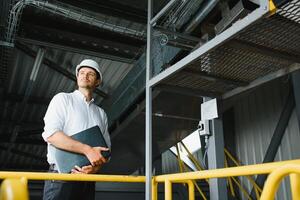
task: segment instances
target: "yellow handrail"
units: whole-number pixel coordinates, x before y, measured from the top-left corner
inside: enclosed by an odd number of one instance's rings
[[[291,174],[290,177],[290,182],[292,194],[292,198],[295,199],[299,200],[300,198],[300,175],[298,174]]]
[[[298,164],[287,164],[289,165],[282,166],[271,173],[265,183],[264,187],[260,200],[267,200],[274,199],[275,195],[275,191],[276,192],[280,182],[283,178],[283,177],[288,175],[291,174],[295,174],[299,175],[300,173],[300,165]],[[294,200],[299,200],[300,198],[299,188],[291,187]],[[299,176],[295,176],[297,177],[292,177],[292,182],[297,182],[296,185],[299,186],[299,182],[300,182]],[[295,180],[293,180],[293,179],[297,179]]]
[[[152,182],[152,186],[153,188],[152,193],[153,200],[157,200],[157,185],[160,181],[165,183],[165,200],[172,200],[172,183],[188,183],[189,189],[189,199],[194,200],[194,186],[193,181],[199,179],[216,178],[220,178],[261,174],[267,174],[271,173],[265,184],[261,197],[261,200],[273,199],[277,188],[282,177],[291,174],[292,195],[294,200],[300,200],[300,194],[299,190],[300,182],[300,159],[296,160],[292,160],[270,163],[261,164],[237,167],[233,167],[222,169],[218,169],[194,172],[189,172],[177,174],[173,174],[154,176]],[[74,174],[63,174],[27,172],[13,172],[0,172],[0,179],[19,179],[21,178],[31,180],[55,180],[78,181],[92,181],[115,182],[145,182],[145,176],[133,176],[111,175],[96,175]],[[25,196],[18,199],[26,199],[26,193]]]
[[[199,171],[204,170],[204,168],[200,165],[201,164],[197,162],[197,160],[191,153],[183,142],[180,142],[188,154],[189,159],[190,159]]]
[[[33,172],[19,172],[5,171],[1,171],[0,174],[0,179],[11,178],[20,178],[25,177],[29,180],[55,180],[76,181],[92,181],[113,182],[145,182],[145,176],[135,176],[113,175],[99,175],[95,174],[91,175],[83,174],[61,174],[55,173]]]
[[[0,200],[19,200],[17,199],[28,200],[29,198],[27,184],[27,179],[23,177],[23,178],[16,179],[14,178],[6,179],[2,182],[0,192]]]
[[[234,198],[235,196],[235,194],[232,182],[231,177],[230,177],[227,179],[230,190],[231,193]],[[227,159],[225,156],[225,168],[226,168],[230,167],[228,165]]]
[[[0,179],[5,179],[1,186],[1,193],[0,200],[20,200],[18,199],[27,200],[28,198],[27,182],[26,179],[31,180],[55,180],[76,181],[91,181],[114,182],[140,182],[145,183],[145,176],[133,176],[111,175],[98,175],[76,174],[68,174],[48,173],[26,172],[22,172],[2,171],[0,174]],[[153,188],[154,188],[153,192],[157,193],[157,190],[155,190],[156,183]],[[153,184],[155,184],[154,182],[153,180]],[[152,199],[155,200],[157,199]]]
[[[250,176],[245,176],[250,182],[254,187],[255,195],[256,193],[256,198],[259,199],[260,194],[262,190],[256,183],[252,177]],[[233,156],[226,148],[224,148],[225,156],[231,159],[233,163],[237,166],[242,166],[240,162],[236,159]]]
[[[177,143],[176,146],[177,156],[180,172],[181,173],[185,171],[185,169],[184,164],[180,156],[180,153],[179,148]],[[193,180],[192,182],[196,187],[201,196],[202,196],[203,200],[207,200],[206,196],[205,195],[201,189],[196,182],[196,181]],[[181,144],[184,146],[185,150],[189,153],[187,154],[191,154],[187,148],[182,141]],[[200,165],[199,164],[200,168],[201,169],[202,169]],[[195,160],[196,163],[195,166],[197,163]],[[209,181],[207,180],[206,180],[207,182]],[[190,189],[190,184],[189,187]]]
[[[183,171],[184,166],[182,162],[179,149],[178,144],[176,144],[177,158],[178,163],[180,172],[181,174]]]
[[[237,176],[242,176],[260,174],[268,174],[280,167],[284,165],[291,164],[296,164],[300,166],[300,160],[292,160],[288,161],[285,161],[270,163],[252,165],[246,166],[236,167],[232,167],[224,169],[218,169],[202,171],[194,172],[190,172],[178,174],[174,174],[162,175],[154,177],[154,181],[157,182],[165,182],[165,191],[169,194],[165,194],[165,198],[169,200],[169,199],[173,199],[172,198],[171,188],[172,182],[184,182],[190,180],[202,179],[211,178],[221,178]],[[297,179],[298,185],[300,180]],[[292,194],[296,194],[295,190]]]

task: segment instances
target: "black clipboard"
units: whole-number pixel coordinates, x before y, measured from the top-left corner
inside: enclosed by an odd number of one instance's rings
[[[76,165],[80,167],[84,166],[89,165],[91,164],[85,155],[80,154],[64,150],[57,148],[55,148],[55,158],[57,167],[59,172],[62,173],[70,173],[71,171],[74,167]],[[75,134],[71,136],[71,138],[93,147],[99,146],[108,148],[108,147],[101,131],[99,127],[95,126]],[[101,153],[107,160],[110,156],[110,151],[102,151]]]

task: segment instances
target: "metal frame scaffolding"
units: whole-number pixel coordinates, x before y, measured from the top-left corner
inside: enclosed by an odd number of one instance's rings
[[[241,19],[235,23],[230,27],[206,43],[196,49],[188,55],[173,65],[163,71],[154,77],[152,77],[152,59],[151,54],[152,38],[152,34],[153,28],[156,24],[160,17],[164,15],[172,6],[177,0],[171,0],[157,15],[153,17],[152,12],[152,0],[148,0],[148,9],[147,32],[147,43],[146,66],[146,114],[145,118],[146,122],[145,138],[146,148],[145,154],[146,160],[145,165],[146,177],[145,200],[151,200],[152,198],[151,194],[152,188],[151,184],[152,178],[152,89],[157,85],[171,76],[175,74],[197,59],[201,56],[208,52],[217,48],[255,22],[260,19],[266,16],[275,11],[275,6],[271,0],[259,0],[259,7],[250,13],[245,17]]]

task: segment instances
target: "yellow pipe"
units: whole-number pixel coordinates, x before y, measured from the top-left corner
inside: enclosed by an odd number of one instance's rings
[[[0,192],[0,200],[20,200],[20,199],[24,200],[28,200],[29,198],[28,190],[27,185],[27,181],[25,177],[17,179],[15,178],[6,179],[2,182]]]
[[[200,171],[204,170],[204,169],[197,160],[191,153],[183,142],[180,142],[187,152],[188,153],[188,157],[193,163],[196,167],[198,171]],[[205,179],[205,180],[209,185],[209,183],[208,179]]]
[[[188,154],[188,156],[195,165],[197,169],[197,170],[201,171],[199,170],[204,170],[204,169],[197,160],[188,149],[184,143],[182,142],[180,142]]]
[[[232,196],[235,197],[236,196],[234,191],[233,184],[231,178],[232,180],[232,177],[228,177],[227,181],[228,181],[229,186],[230,190]]]
[[[227,180],[229,185],[230,191],[233,197],[235,197],[235,194],[232,182],[231,177],[230,178],[229,176]],[[228,168],[228,162],[226,156],[225,159],[225,168]]]
[[[204,194],[201,189],[197,184],[195,180],[193,180],[193,182],[201,196],[202,196],[203,200],[207,200],[206,196]]]
[[[244,193],[247,198],[247,199],[251,200],[251,198],[247,192],[243,187],[236,179],[235,177],[231,177],[235,183],[236,183],[240,190]]]
[[[172,200],[172,183],[168,180],[166,180],[165,183],[165,200]]]
[[[181,161],[180,152],[178,146],[178,144],[176,144],[177,158],[178,163],[180,172],[181,174],[183,171],[182,162]]]
[[[198,179],[215,178],[222,178],[232,176],[241,176],[259,174],[267,174],[271,172],[281,166],[288,164],[300,164],[300,160],[298,159],[299,160],[295,160],[276,162],[261,164],[252,165],[237,167],[232,167],[225,169],[218,169],[202,171],[194,172],[189,172],[178,174],[174,174],[162,175],[154,177],[156,182],[164,182],[164,180],[168,180],[172,181],[177,180],[177,181],[192,180]]]
[[[152,200],[157,200],[158,196],[158,192],[157,187],[158,187],[158,183],[154,181],[153,177],[152,179]]]
[[[292,199],[295,200],[300,200],[300,175],[298,174],[291,174],[290,177],[290,182],[292,194]]]
[[[77,174],[68,174],[48,173],[28,172],[19,172],[5,171],[1,171],[0,174],[0,179],[11,178],[20,178],[25,177],[29,180],[55,180],[76,181],[91,181],[112,182],[145,182],[145,176],[135,176],[115,175],[97,175]]]
[[[265,183],[264,187],[260,200],[267,200],[274,199],[275,195],[275,191],[276,192],[280,182],[283,177],[289,174],[294,173],[300,174],[300,167],[299,163],[295,164],[288,164],[277,169],[272,172],[268,177]],[[298,199],[300,198],[299,196],[295,198]]]
[[[189,200],[195,200],[195,194],[194,185],[193,181],[188,181],[188,185],[189,195]]]
[[[248,176],[245,177],[252,183],[253,187],[254,186],[257,199],[259,199],[259,195],[258,191],[261,192],[262,192],[262,190],[256,183],[253,179],[252,177]],[[225,155],[229,157],[234,163],[234,164],[238,166],[242,166],[240,162],[232,156],[232,155],[225,147],[224,149]]]

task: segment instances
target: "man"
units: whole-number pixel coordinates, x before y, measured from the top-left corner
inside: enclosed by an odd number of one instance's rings
[[[75,140],[70,137],[74,134],[87,129],[96,125],[98,125],[104,137],[109,148],[111,145],[108,130],[107,117],[104,111],[94,103],[94,100],[92,96],[93,92],[102,82],[102,75],[98,63],[90,59],[84,59],[76,68],[76,73],[78,89],[71,93],[60,93],[54,96],[49,105],[44,118],[45,126],[42,135],[43,139],[48,143],[48,150],[47,159],[50,165],[49,171],[52,172],[57,173],[57,166],[55,166],[55,162],[54,153],[55,147],[77,153],[85,155],[91,163],[91,165],[81,167],[75,166],[71,173],[76,173],[93,174],[98,172],[101,166],[107,162],[100,152],[110,150],[103,147],[92,147]],[[73,182],[49,180],[45,182],[43,200],[53,200],[60,199],[64,200],[71,199],[95,199],[95,182]]]

